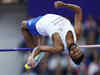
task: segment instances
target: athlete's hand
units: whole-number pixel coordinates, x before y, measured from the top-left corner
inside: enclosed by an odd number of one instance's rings
[[[54,6],[57,8],[63,7],[64,6],[64,2],[60,1],[56,1],[55,3],[54,1]]]

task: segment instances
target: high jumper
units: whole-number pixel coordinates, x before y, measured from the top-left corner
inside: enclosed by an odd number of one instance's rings
[[[53,3],[56,8],[68,8],[74,11],[75,12],[74,23],[74,27],[68,19],[59,15],[55,14],[45,14],[45,15],[30,19],[26,21],[23,21],[22,27],[22,31],[27,44],[28,44],[30,48],[34,48],[37,50],[33,50],[33,51],[27,62],[27,64],[30,64],[33,68],[35,64],[34,60],[35,56],[36,56],[40,53],[42,52],[55,53],[64,52],[70,56],[75,64],[80,64],[83,58],[84,58],[84,54],[81,51],[77,41],[79,40],[81,32],[82,15],[82,10],[79,5],[65,3],[61,1],[57,1]],[[53,45],[54,46],[45,45],[43,45],[39,44],[38,46],[38,40],[40,39],[42,40],[44,36],[47,36],[52,39]]]

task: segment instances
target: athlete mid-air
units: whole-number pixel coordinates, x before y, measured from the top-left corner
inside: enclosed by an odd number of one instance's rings
[[[80,64],[80,63],[82,60],[84,56],[82,52],[80,50],[79,46],[77,45],[77,41],[79,40],[81,29],[82,14],[82,10],[79,6],[72,4],[68,4],[61,1],[56,1],[54,4],[56,8],[68,8],[74,11],[75,13],[74,22],[74,26],[72,26],[71,22],[66,18],[56,14],[45,14],[45,15],[30,19],[31,20],[23,21],[22,27],[22,31],[24,35],[26,42],[27,44],[28,42],[29,47],[35,48],[36,47],[37,47],[35,51],[33,50],[32,54],[30,59],[28,59],[27,64],[33,65],[31,66],[34,67],[35,62],[33,61],[35,60],[33,60],[35,56],[37,56],[40,52],[57,53],[62,52],[66,52],[67,55],[68,53],[70,57],[71,57],[75,64]],[[43,36],[49,36],[50,39],[51,37],[53,44],[53,46],[45,45],[41,45],[39,44],[38,46],[38,40],[41,39],[42,41]]]

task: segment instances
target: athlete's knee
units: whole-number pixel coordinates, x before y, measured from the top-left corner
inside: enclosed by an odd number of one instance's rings
[[[22,25],[27,23],[26,19],[25,21],[24,19],[22,22]]]
[[[26,29],[26,25],[27,21],[25,19],[23,22],[22,20],[21,27],[22,31],[24,29]]]

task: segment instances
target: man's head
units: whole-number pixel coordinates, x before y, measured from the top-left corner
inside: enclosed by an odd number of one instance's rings
[[[80,50],[79,46],[73,43],[73,44],[70,45],[69,50],[69,54],[74,62],[77,64],[80,64],[83,59],[84,55],[83,54]]]

